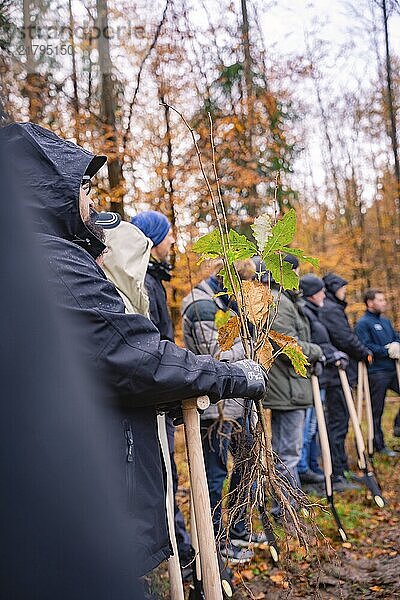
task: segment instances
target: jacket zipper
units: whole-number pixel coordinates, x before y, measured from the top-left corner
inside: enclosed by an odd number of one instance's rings
[[[126,423],[125,430],[125,435],[127,443],[127,453],[126,458],[128,463],[133,462],[133,435],[131,427],[131,425]]]

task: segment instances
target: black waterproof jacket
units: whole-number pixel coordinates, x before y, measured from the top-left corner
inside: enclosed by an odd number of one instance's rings
[[[69,326],[51,300],[31,231],[27,212],[8,179],[9,170],[5,166],[5,148],[0,144],[0,176],[3,196],[7,203],[7,217],[9,226],[4,228],[0,237],[0,276],[4,292],[0,296],[0,367],[2,406],[0,425],[0,524],[1,538],[0,561],[0,597],[5,600],[113,600],[145,600],[132,567],[132,554],[135,550],[129,514],[124,509],[118,489],[119,465],[101,442],[109,429],[108,416],[101,403],[101,391],[95,380],[87,379],[89,372],[75,344],[73,349],[65,342]]]
[[[324,278],[326,287],[326,297],[324,301],[324,305],[321,309],[320,314],[320,319],[328,331],[332,344],[339,350],[348,354],[351,360],[347,373],[351,385],[355,385],[357,378],[357,362],[366,359],[369,353],[368,349],[362,344],[354,332],[350,325],[345,311],[347,306],[347,302],[339,300],[334,293],[330,290],[326,280]]]
[[[53,297],[57,306],[67,317],[69,342],[86,356],[93,368],[93,375],[103,388],[110,426],[107,436],[99,435],[98,442],[120,466],[117,491],[131,517],[134,549],[132,553],[132,568],[139,574],[149,571],[171,554],[166,524],[163,475],[156,426],[156,405],[207,394],[213,399],[247,396],[247,380],[241,369],[230,364],[217,361],[207,356],[197,356],[167,341],[160,341],[159,333],[149,320],[140,315],[126,314],[124,305],[114,286],[107,279],[95,259],[105,247],[84,225],[79,215],[79,193],[82,177],[85,173],[94,174],[104,161],[72,143],[67,142],[36,125],[27,123],[7,126],[0,133],[7,142],[9,165],[13,178],[19,185],[19,195],[26,203],[33,230],[37,233],[48,277],[47,290]]]
[[[174,341],[174,333],[171,318],[168,309],[166,293],[162,281],[170,281],[171,277],[169,270],[169,265],[162,263],[158,263],[151,257],[145,278],[145,284],[149,299],[149,305],[150,319],[156,326],[159,331],[162,340]]]
[[[332,343],[327,329],[321,321],[319,317],[321,308],[306,299],[303,309],[304,313],[307,317],[310,323],[311,335],[311,341],[321,347],[326,360],[325,366],[322,374],[319,378],[319,383],[321,388],[337,385],[340,385],[338,370],[334,365],[334,353],[338,350]]]

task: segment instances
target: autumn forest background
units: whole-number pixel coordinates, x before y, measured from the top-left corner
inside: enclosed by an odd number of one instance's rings
[[[299,222],[296,244],[320,260],[320,274],[333,269],[350,280],[351,316],[356,317],[362,310],[362,291],[369,286],[383,287],[389,294],[391,315],[399,327],[400,173],[397,129],[399,125],[400,79],[399,36],[400,6],[397,0],[272,1],[258,0],[167,0],[150,2],[118,0],[0,0],[0,81],[3,106],[14,121],[31,120],[110,158],[97,181],[96,191],[99,208],[116,210],[126,218],[148,207],[165,211],[176,228],[177,240],[173,260],[175,267],[170,296],[174,321],[179,322],[180,299],[200,276],[195,257],[188,252],[194,240],[215,226],[207,191],[187,128],[168,105],[180,110],[195,130],[210,179],[214,180],[210,163],[209,114],[213,123],[217,166],[230,225],[251,235],[250,224],[256,215],[274,210],[272,201],[275,194],[281,213],[294,206]]]

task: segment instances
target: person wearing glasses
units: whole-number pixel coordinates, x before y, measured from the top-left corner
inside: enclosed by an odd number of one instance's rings
[[[14,123],[3,128],[2,136],[7,145],[12,180],[18,182],[19,192],[30,220],[46,271],[46,288],[60,314],[69,318],[66,336],[71,348],[77,348],[90,365],[91,375],[103,389],[102,407],[107,417],[108,435],[99,435],[98,443],[120,466],[115,485],[122,512],[129,515],[132,540],[132,572],[138,578],[153,569],[172,554],[167,529],[163,471],[156,426],[157,410],[180,405],[184,399],[208,394],[211,402],[217,402],[222,398],[240,397],[259,398],[265,393],[265,380],[261,368],[250,360],[233,364],[223,363],[208,356],[197,356],[169,341],[161,341],[159,332],[149,319],[141,315],[126,313],[124,304],[115,287],[106,277],[96,260],[106,249],[103,240],[104,231],[95,221],[94,204],[90,196],[89,181],[106,162],[106,156],[97,156],[33,123]],[[77,453],[75,465],[68,467],[80,469],[80,458]],[[60,438],[60,444],[69,442]]]

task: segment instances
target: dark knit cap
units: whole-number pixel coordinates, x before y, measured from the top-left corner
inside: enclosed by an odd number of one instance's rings
[[[307,274],[300,279],[300,288],[303,292],[303,296],[308,297],[312,296],[321,290],[325,287],[323,280],[312,274]]]
[[[141,230],[153,243],[154,247],[162,242],[171,228],[171,224],[165,215],[157,211],[150,210],[141,213],[131,219],[131,223]]]
[[[348,281],[338,275],[334,273],[328,273],[327,275],[323,277],[323,280],[325,284],[326,289],[334,294],[335,294],[338,289],[348,284]]]

